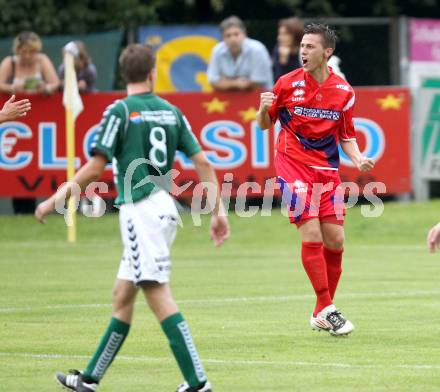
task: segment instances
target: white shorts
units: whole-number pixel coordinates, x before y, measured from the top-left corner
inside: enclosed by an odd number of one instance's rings
[[[121,205],[119,214],[121,234],[124,246],[124,250],[117,276],[118,279],[132,281],[137,285],[146,282],[168,283],[171,269],[170,249],[176,235],[178,221],[179,217],[177,209],[171,196],[166,191],[159,191],[136,203]]]

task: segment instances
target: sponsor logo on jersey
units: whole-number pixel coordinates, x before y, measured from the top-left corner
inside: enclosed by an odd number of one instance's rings
[[[321,109],[313,108],[308,108],[300,106],[295,106],[294,109],[294,113],[295,115],[308,117],[315,118],[325,119],[327,120],[338,121],[340,117],[340,112],[338,111]]]
[[[338,89],[341,89],[348,92],[349,90],[350,92],[350,89],[348,85],[343,84],[340,84],[336,85],[337,90]]]
[[[305,94],[305,91],[302,89],[295,89],[293,95],[296,96],[301,96]]]
[[[298,102],[303,101],[306,99],[303,97],[292,97],[292,101],[294,102]]]
[[[296,180],[293,184],[293,189],[294,193],[299,194],[303,193],[307,193],[307,185],[301,181],[300,180]]]
[[[131,112],[129,118],[130,116],[130,121],[136,124],[138,124],[142,122],[142,118],[140,113],[138,112]]]
[[[142,122],[153,122],[157,123],[161,125],[177,125],[177,119],[173,111],[169,110],[157,110],[155,111],[150,111],[134,112],[130,113],[130,121],[133,123],[138,124]]]
[[[302,81],[295,81],[292,83],[292,87],[296,88],[299,87],[305,87],[305,80],[300,80]]]

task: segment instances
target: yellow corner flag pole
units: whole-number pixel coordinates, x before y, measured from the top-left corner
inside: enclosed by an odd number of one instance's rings
[[[67,180],[69,183],[73,179],[75,172],[74,162],[75,160],[75,122],[73,114],[70,109],[66,107],[65,111],[66,119],[66,141],[67,163]],[[76,202],[75,197],[73,193],[68,202],[67,234],[67,238],[68,242],[72,243],[76,243]]]
[[[74,64],[74,57],[78,55],[78,48],[74,42],[69,42],[64,48],[64,84],[63,103],[65,107],[66,121],[66,144],[67,166],[67,181],[72,181],[75,173],[75,121],[77,117],[83,109],[83,104],[78,90],[78,86]],[[68,242],[72,243],[76,242],[76,201],[73,194],[68,201],[68,221],[67,238]]]

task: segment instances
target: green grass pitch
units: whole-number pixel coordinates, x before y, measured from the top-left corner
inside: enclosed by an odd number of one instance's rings
[[[190,215],[183,215],[184,226],[179,232],[173,251],[172,289],[189,324],[205,367],[216,392],[336,391],[340,392],[421,391],[440,391],[440,254],[429,255],[425,243],[427,230],[440,218],[440,202],[421,204],[386,204],[384,216],[370,220],[361,216],[359,207],[348,211],[343,277],[336,298],[336,305],[355,323],[356,331],[348,338],[337,338],[310,330],[308,320],[314,301],[312,290],[301,265],[298,233],[276,209],[271,217],[240,218],[231,215],[232,236],[224,247],[215,250],[208,237],[207,218],[202,227],[193,227]],[[78,224],[78,242],[74,245],[67,244],[64,222],[60,216],[51,216],[45,226],[39,225],[30,217],[0,217],[1,243],[0,279],[0,391],[60,391],[54,380],[55,371],[84,367],[110,317],[111,286],[118,266],[121,250],[117,214],[97,219],[80,218]],[[118,357],[102,382],[101,392],[173,392],[181,377],[159,326],[139,295],[133,328]]]

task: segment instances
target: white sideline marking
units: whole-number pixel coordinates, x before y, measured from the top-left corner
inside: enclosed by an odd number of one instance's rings
[[[385,366],[370,364],[357,364],[339,363],[317,362],[294,361],[240,360],[203,359],[203,363],[234,365],[266,365],[281,366],[283,367],[287,365],[294,366],[315,367],[346,368],[375,369],[391,368],[398,369],[412,369],[423,370],[440,369],[440,365],[429,365],[425,364],[421,365],[385,365]],[[89,359],[89,356],[83,355],[46,354],[20,353],[16,353],[0,352],[0,357],[12,357],[38,359]],[[171,356],[170,358],[143,356],[136,356],[118,355],[117,358],[121,360],[147,362],[172,362]]]
[[[257,302],[288,301],[302,299],[308,299],[315,298],[315,295],[311,294],[298,295],[280,296],[265,296],[243,297],[208,298],[206,299],[196,299],[178,300],[177,303],[186,305],[197,304],[228,303],[251,302]],[[379,293],[375,292],[367,293],[359,293],[343,294],[339,295],[339,298],[367,298],[394,297],[407,298],[430,295],[436,295],[440,294],[440,289],[438,290],[423,291],[385,292]],[[111,307],[111,304],[61,304],[57,305],[38,306],[32,307],[18,307],[0,308],[0,313],[6,313],[21,312],[41,310],[79,309],[84,308],[107,308]],[[143,304],[143,301],[139,301],[135,304]]]
[[[374,245],[360,244],[358,245],[354,243],[348,245],[347,249],[348,251],[350,247],[356,248],[369,249],[393,249],[399,249],[420,250],[427,250],[427,246],[426,245],[416,244],[404,244],[400,245],[392,244],[372,244]]]

